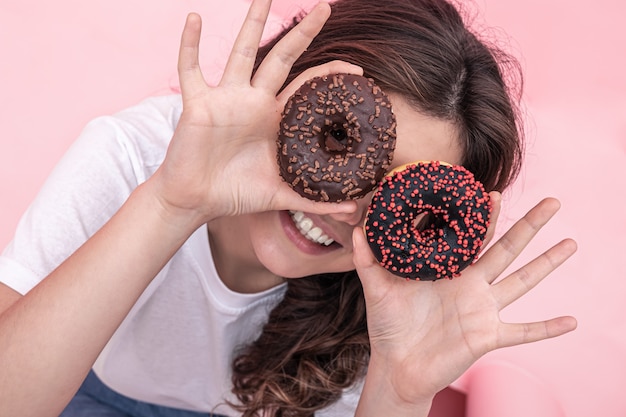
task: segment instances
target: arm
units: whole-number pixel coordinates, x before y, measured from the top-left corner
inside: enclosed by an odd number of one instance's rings
[[[190,15],[183,32],[179,57],[179,73],[183,98],[183,112],[163,164],[151,178],[134,190],[116,214],[95,234],[37,286],[23,297],[3,285],[0,289],[0,401],[3,414],[26,416],[57,416],[77,389],[100,352],[140,295],[162,267],[198,227],[216,217],[289,207],[321,213],[354,211],[354,204],[331,205],[315,203],[295,195],[277,174],[275,162],[275,128],[285,99],[303,79],[277,96],[293,62],[306,48],[326,20],[329,8],[326,4],[316,8],[288,35],[277,45],[252,79],[251,71],[270,1],[258,0],[252,3],[249,14],[236,41],[221,83],[216,87],[207,86],[198,67],[198,53],[201,23],[198,16]],[[332,72],[359,72],[359,68],[336,62],[312,70],[302,78]],[[253,184],[238,174],[251,165],[258,166],[258,178]],[[243,107],[250,110],[243,116],[240,111]]]
[[[149,282],[193,230],[196,219],[173,218],[161,208],[146,184],[137,189],[114,217],[86,243],[28,294],[18,300],[0,316],[0,361],[2,369],[0,380],[0,403],[7,415],[58,415],[80,384],[101,350]],[[24,409],[25,403],[33,406],[32,412]]]
[[[404,281],[388,273],[378,265],[370,252],[361,230],[354,232],[355,263],[363,284],[367,307],[369,333],[371,345],[371,360],[356,416],[392,415],[397,416],[426,416],[435,395],[455,380],[485,353],[499,348],[538,341],[564,334],[577,327],[573,317],[561,317],[540,322],[513,324],[501,322],[498,312],[529,291],[575,252],[576,244],[570,239],[563,240],[520,269],[501,280],[495,281],[560,207],[555,199],[545,199],[532,209],[458,278],[431,282]]]

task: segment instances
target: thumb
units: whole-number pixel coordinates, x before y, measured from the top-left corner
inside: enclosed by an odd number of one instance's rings
[[[365,271],[379,265],[370,248],[366,240],[363,227],[360,225],[353,229],[352,242],[353,240],[353,261],[358,272],[359,271]]]
[[[354,227],[352,238],[353,244],[353,261],[358,275],[363,287],[365,297],[371,300],[381,298],[388,287],[390,283],[390,279],[397,279],[396,277],[392,277],[390,273],[378,263],[371,250],[366,240],[365,234],[362,227]]]

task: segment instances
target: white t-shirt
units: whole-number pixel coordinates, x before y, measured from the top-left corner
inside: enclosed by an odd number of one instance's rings
[[[281,300],[285,289],[284,285],[257,294],[241,294],[229,290],[218,277],[211,255],[207,230],[205,225],[194,233],[147,288],[107,345],[94,366],[95,372],[109,387],[129,397],[156,404],[204,412],[211,412],[234,416],[239,415],[223,403],[226,398],[232,400],[230,367],[236,348],[256,339],[272,308]],[[99,229],[120,207],[134,188],[151,176],[161,163],[182,109],[180,95],[152,98],[112,116],[102,117],[90,122],[54,170],[40,192],[19,223],[15,236],[0,257],[0,281],[24,295]],[[359,384],[345,393],[338,403],[316,414],[321,417],[344,417],[354,413],[361,388]]]

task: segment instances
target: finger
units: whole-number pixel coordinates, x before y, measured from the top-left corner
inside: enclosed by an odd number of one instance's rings
[[[345,73],[358,75],[362,75],[363,71],[362,67],[339,60],[335,60],[315,67],[309,68],[301,73],[281,91],[277,97],[279,101],[286,101],[290,97],[307,81],[317,76],[340,73]]]
[[[353,244],[354,262],[356,270],[365,271],[373,268],[378,270],[379,265],[370,248],[365,237],[364,231],[362,227],[355,227],[353,230]]]
[[[577,248],[576,242],[570,239],[566,239],[548,250],[538,257],[493,286],[494,291],[494,295],[501,309],[507,306],[528,292],[575,253]]]
[[[500,192],[494,191],[489,193],[490,198],[491,202],[492,208],[489,220],[489,227],[485,236],[483,244],[481,248],[482,249],[486,248],[492,239],[495,233],[496,229],[497,220],[499,216],[501,209],[501,202],[502,198]]]
[[[331,203],[317,202],[303,198],[296,207],[300,211],[312,213],[320,215],[337,214],[341,214],[352,215],[357,209],[357,203],[351,200],[349,200],[337,203]]]
[[[482,257],[477,260],[476,266],[480,265],[484,269],[486,282],[493,282],[514,260],[528,244],[537,233],[550,219],[558,210],[560,206],[558,200],[552,198],[548,198],[543,200],[530,210],[523,218],[518,221],[490,248],[486,251]]]
[[[191,13],[187,17],[181,38],[178,61],[178,68],[179,80],[183,97],[187,97],[205,85],[205,82],[199,64],[199,44],[202,24],[201,17],[195,13]]]
[[[508,347],[523,344],[535,342],[551,338],[560,336],[574,330],[577,326],[577,322],[575,318],[570,316],[564,316],[540,322],[513,324],[503,324],[499,336],[498,344],[497,348]]]
[[[259,67],[252,81],[253,86],[266,89],[275,95],[282,86],[291,70],[293,64],[306,49],[319,32],[330,15],[330,6],[326,3],[319,3],[292,29],[275,45],[265,58]]]
[[[244,84],[249,85],[257,53],[269,12],[271,3],[271,0],[253,0],[241,28],[235,41],[227,62],[225,68],[220,84]]]
[[[353,260],[357,274],[361,281],[366,299],[374,303],[383,296],[388,287],[389,273],[378,262],[371,251],[367,242],[364,231],[361,227],[355,227],[353,231]]]
[[[294,191],[286,183],[282,183],[281,190],[275,194],[271,205],[273,210],[296,210],[308,213],[321,214],[348,214],[355,213],[358,207],[356,201],[352,200],[343,201],[339,203],[331,202],[324,202],[316,201],[303,197]]]

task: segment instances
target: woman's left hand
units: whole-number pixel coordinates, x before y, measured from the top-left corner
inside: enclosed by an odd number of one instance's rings
[[[354,231],[355,264],[363,285],[367,307],[368,327],[372,353],[369,372],[376,373],[375,366],[382,370],[377,375],[384,375],[386,389],[391,389],[397,400],[406,404],[428,403],[433,396],[455,380],[485,353],[499,348],[537,341],[561,335],[576,328],[576,320],[571,317],[561,317],[539,322],[511,324],[502,322],[499,316],[501,310],[528,292],[576,251],[574,240],[565,239],[516,271],[500,280],[496,280],[561,206],[556,199],[545,199],[533,208],[459,277],[451,280],[427,281],[407,281],[391,274],[379,265],[372,256],[361,228]],[[500,194],[492,193],[495,208],[491,218],[496,219],[500,203]]]

